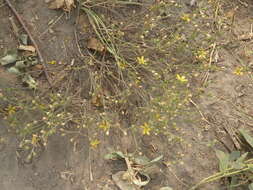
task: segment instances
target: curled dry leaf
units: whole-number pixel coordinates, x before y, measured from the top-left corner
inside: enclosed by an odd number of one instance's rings
[[[74,2],[74,0],[52,0],[54,1],[50,1],[49,4],[49,8],[52,9],[58,9],[62,8],[64,10],[69,12],[75,5]]]
[[[106,49],[105,48],[103,45],[98,39],[94,38],[90,38],[87,45],[88,49],[90,49],[98,52],[102,52]]]
[[[20,45],[18,48],[19,50],[28,51],[35,53],[36,50],[34,46],[26,45]]]
[[[136,185],[132,184],[131,181],[125,179],[124,175],[126,174],[126,171],[119,171],[119,172],[113,175],[112,174],[112,178],[115,183],[119,188],[121,190],[139,190],[140,188]]]

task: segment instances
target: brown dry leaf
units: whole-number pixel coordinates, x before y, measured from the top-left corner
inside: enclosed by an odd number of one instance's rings
[[[100,52],[102,52],[106,49],[105,48],[101,42],[97,39],[96,38],[93,38],[89,39],[87,46],[89,50],[90,49]]]
[[[42,70],[43,69],[43,65],[42,64],[38,64],[33,67],[35,70]]]
[[[124,190],[139,190],[139,187],[138,186],[131,183],[132,182],[125,179],[124,180],[124,175],[128,172],[124,171],[120,171],[116,173],[117,174],[112,175],[112,178],[115,183],[119,188],[119,189]]]
[[[236,11],[233,9],[231,10],[226,13],[226,17],[232,19],[235,15]]]
[[[67,11],[70,11],[73,6],[74,8],[74,0],[65,0],[65,4]]]
[[[25,45],[21,45],[17,48],[20,50],[33,52],[33,54],[36,50],[34,46],[29,46],[31,45],[27,46]]]
[[[50,3],[49,6],[50,9],[58,9],[64,7],[64,1],[66,0],[55,0],[50,2],[48,3]]]
[[[75,5],[74,2],[74,0],[54,0],[49,3],[49,8],[52,9],[58,9],[62,8],[64,10],[69,12]]]
[[[101,95],[97,94],[99,95],[94,95],[91,100],[91,103],[96,106],[99,107],[103,105],[102,102],[102,100]]]

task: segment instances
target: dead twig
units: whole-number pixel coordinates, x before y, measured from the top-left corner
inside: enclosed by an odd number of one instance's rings
[[[224,130],[229,136],[234,145],[234,147],[238,150],[242,149],[241,148],[240,141],[240,139],[236,133],[236,129],[233,129],[235,128],[229,125],[224,125],[223,128]]]
[[[13,31],[16,38],[18,39],[18,32],[19,30],[17,26],[14,21],[14,19],[15,18],[11,17],[9,19],[12,26]]]
[[[191,99],[188,100],[196,107],[196,108],[200,114],[203,120],[209,124],[210,126],[211,123],[206,119],[204,115],[201,111],[196,103]]]
[[[243,41],[247,41],[252,39],[253,37],[253,33],[248,33],[250,34],[244,34],[238,37],[238,40]]]
[[[29,30],[26,26],[23,20],[20,16],[15,8],[9,0],[5,0],[6,3],[9,7],[13,13],[16,17],[19,22],[29,37],[32,43],[32,44],[35,48],[37,52],[39,59],[40,62],[43,66],[43,70],[45,74],[47,80],[50,86],[51,87],[52,87],[49,75],[48,74],[46,66],[44,62],[43,56],[42,55],[37,44]]]
[[[215,42],[212,46],[212,49],[210,55],[209,61],[209,65],[207,66],[209,66],[208,70],[205,75],[203,81],[203,85],[205,85],[209,77],[210,72],[210,68],[212,64],[213,60],[213,58],[216,46],[216,44]]]
[[[89,162],[89,176],[91,183],[94,179],[93,178],[92,168],[91,163],[91,152],[89,147],[89,154],[88,158]],[[89,135],[88,134],[88,136],[89,136]]]
[[[188,184],[187,184],[178,177],[172,170],[172,169],[169,168],[167,171],[169,171],[176,179],[176,180],[184,186],[187,187],[188,190],[189,186]],[[166,174],[165,173],[164,171],[163,174],[164,175],[168,178],[170,177]]]
[[[78,49],[78,51],[81,57],[85,57],[81,50],[81,48],[79,44],[78,33],[77,35],[77,30],[75,27],[74,32],[74,33],[76,45]]]
[[[236,12],[238,8],[238,5],[237,7],[233,9],[232,14],[232,18],[230,28],[230,32],[233,32],[235,21]]]
[[[81,57],[85,57],[81,50],[80,44],[79,43],[79,39],[77,31],[77,26],[79,22],[80,10],[81,5],[79,1],[78,0],[77,15],[75,22],[74,34],[76,45],[78,49],[78,51]]]
[[[217,1],[215,7],[215,9],[213,17],[214,18],[212,30],[215,31],[215,27],[218,31],[220,31],[221,27],[218,20],[219,19],[219,15],[218,17],[220,9],[220,5],[219,1]]]

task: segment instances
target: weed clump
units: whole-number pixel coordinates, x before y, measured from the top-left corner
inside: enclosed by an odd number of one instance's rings
[[[210,25],[203,26],[198,18],[202,15],[204,19],[208,20],[202,12],[188,13],[186,5],[172,1],[168,2],[160,1],[155,3],[145,2],[141,3],[133,1],[102,1],[97,0],[79,4],[80,14],[85,15],[89,22],[88,40],[89,46],[87,51],[81,51],[82,57],[82,62],[69,65],[67,71],[68,75],[62,83],[62,87],[56,88],[54,93],[47,94],[47,97],[41,96],[37,90],[35,98],[25,97],[22,101],[10,98],[4,112],[5,117],[26,142],[35,146],[39,143],[46,145],[48,138],[59,131],[64,136],[74,129],[80,135],[87,136],[81,133],[87,129],[91,147],[95,148],[101,143],[100,136],[105,135],[110,136],[112,130],[118,130],[126,133],[130,131],[142,135],[161,134],[172,137],[168,130],[177,118],[188,113],[189,100],[193,95],[192,91],[193,87],[191,83],[194,74],[209,62],[210,45],[214,41],[207,32]],[[89,88],[85,89],[77,81],[75,77],[84,71],[89,71]],[[88,91],[88,96],[84,98],[81,92]],[[128,126],[121,126],[122,121],[126,121]],[[50,63],[56,65],[55,61]]]

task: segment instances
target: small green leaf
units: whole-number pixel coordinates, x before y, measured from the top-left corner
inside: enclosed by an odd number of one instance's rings
[[[249,186],[249,190],[253,190],[253,183],[252,183],[250,184],[249,184],[248,188]]]
[[[20,70],[15,67],[11,67],[7,69],[8,72],[18,75],[20,75],[22,73],[19,71]]]
[[[105,155],[104,158],[108,160],[112,160],[125,158],[126,156],[120,151],[115,151],[117,152],[113,152]]]
[[[229,190],[235,190],[235,187],[238,183],[238,177],[236,176],[232,176],[231,179],[231,181],[229,185]]]
[[[138,156],[134,157],[134,156],[130,159],[134,161],[133,162],[139,165],[143,165],[144,166],[150,163],[150,160],[145,156]]]
[[[224,152],[219,150],[215,150],[216,154],[217,158],[218,156],[219,162],[219,167],[220,171],[223,171],[227,169],[229,165],[229,154],[225,153]]]
[[[30,89],[36,89],[37,88],[37,84],[35,80],[31,77],[31,75],[26,74],[22,79],[22,81],[26,84],[27,84]]]
[[[232,162],[232,167],[235,169],[239,170],[243,168],[244,168],[245,165],[243,163],[239,162],[234,162],[233,164]]]
[[[244,138],[251,147],[252,149],[253,147],[253,139],[246,130],[242,129],[239,129],[239,131]]]
[[[237,160],[240,156],[240,151],[232,151],[229,156],[229,160],[232,161],[233,161]]]
[[[159,161],[163,158],[163,155],[161,155],[156,158],[150,161],[149,164],[151,164],[155,163]]]
[[[11,53],[9,54],[8,54],[0,59],[0,61],[1,65],[5,66],[6,65],[13,63],[17,60],[18,57],[16,53]]]
[[[245,167],[245,164],[243,163],[246,158],[248,153],[245,153],[238,158],[236,158],[238,155],[238,153],[234,153],[234,157],[232,157],[236,159],[236,161],[232,163],[232,167],[235,169],[241,169]],[[233,161],[235,160],[231,160],[231,153],[230,156],[230,160]],[[233,152],[237,152],[239,151],[235,151]]]
[[[240,162],[240,163],[244,162],[248,154],[248,152],[245,153],[239,157],[236,161],[236,162]]]

